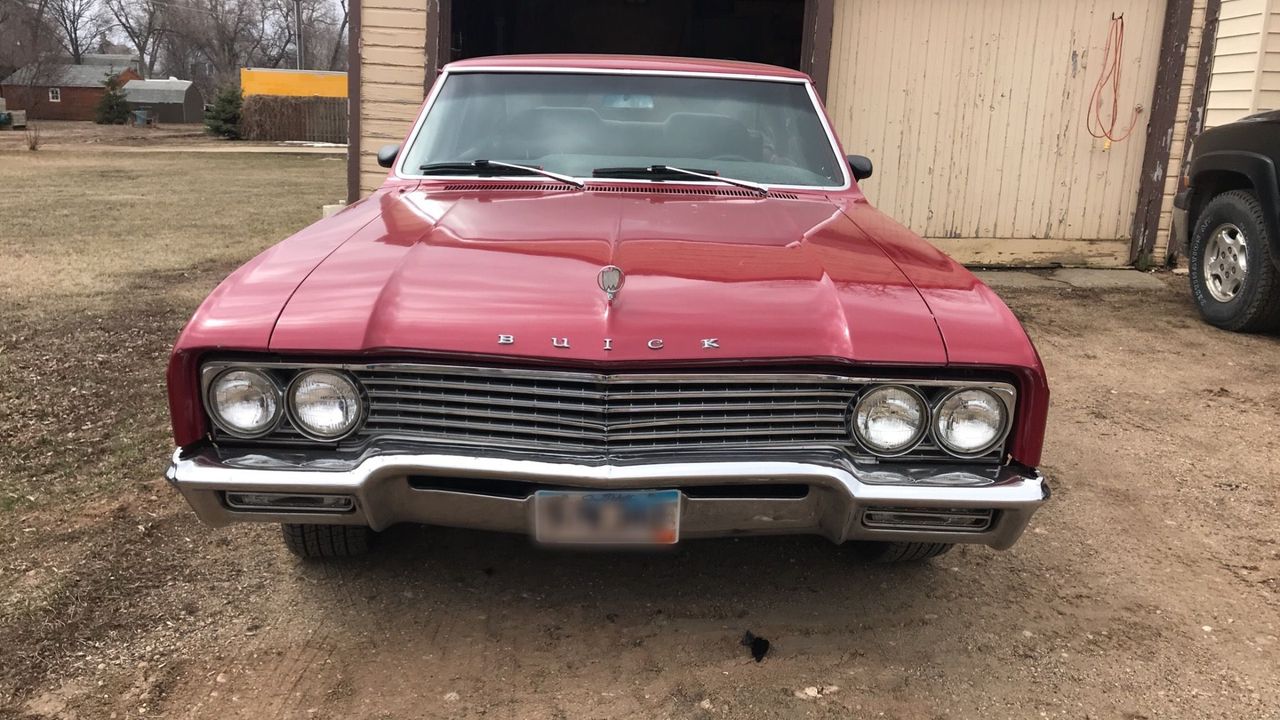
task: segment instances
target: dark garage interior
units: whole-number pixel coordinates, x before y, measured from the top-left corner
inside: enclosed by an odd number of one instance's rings
[[[466,0],[452,3],[450,60],[501,54],[552,53],[610,53],[664,55],[747,60],[801,69],[805,0]]]

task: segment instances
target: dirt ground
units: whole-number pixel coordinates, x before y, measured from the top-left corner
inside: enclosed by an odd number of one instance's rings
[[[224,142],[206,133],[201,124],[166,124],[150,127],[137,127],[122,125],[100,125],[85,121],[33,120],[28,123],[28,131],[38,129],[42,146],[86,145],[113,146],[132,146],[152,144],[168,144],[192,145]],[[26,150],[25,139],[27,132],[19,130],[0,131],[0,151],[11,150]]]
[[[1006,552],[964,547],[932,563],[898,567],[867,566],[819,538],[690,541],[669,554],[601,554],[541,551],[520,537],[407,526],[384,534],[379,554],[357,561],[312,566],[288,556],[273,527],[203,528],[160,477],[170,451],[162,388],[167,347],[197,302],[238,262],[310,220],[341,192],[342,162],[318,157],[130,155],[131,182],[117,183],[118,161],[82,154],[0,155],[0,187],[20,179],[35,189],[0,195],[0,513],[0,718],[612,718],[1280,718],[1280,410],[1280,339],[1220,333],[1197,320],[1181,276],[1145,290],[1015,289],[1004,293],[1033,336],[1048,366],[1054,394],[1044,466],[1056,492],[1020,544]],[[747,629],[773,643],[759,664],[738,642]],[[143,195],[121,212],[111,200],[121,193]]]
[[[291,152],[299,154],[344,154],[346,146],[323,143],[230,141],[208,134],[202,124],[165,124],[149,127],[138,127],[123,125],[100,125],[85,121],[62,121],[40,120],[30,122],[27,130],[0,131],[0,153],[7,151],[27,151],[28,132],[38,130],[40,148],[53,151],[152,152]]]

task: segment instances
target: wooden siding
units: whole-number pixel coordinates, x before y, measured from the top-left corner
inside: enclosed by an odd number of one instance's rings
[[[992,263],[1024,263],[1029,258],[1083,264],[1117,264],[1126,261],[1143,153],[1145,113],[1130,139],[1113,144],[1092,138],[1085,130],[1086,107],[1099,74],[1111,11],[1124,12],[1127,24],[1119,125],[1123,129],[1135,104],[1150,107],[1164,11],[1164,0],[1069,0],[904,0],[841,0],[837,1],[828,108],[848,152],[869,154],[877,166],[876,175],[864,187],[871,201],[916,231],[962,256],[988,257]]]
[[[29,120],[57,120],[90,121],[94,119],[97,107],[105,93],[105,88],[68,87],[52,86],[60,89],[60,102],[52,102],[48,100],[50,86],[40,85],[2,85],[0,89],[0,95],[6,99],[8,111],[25,111]]]
[[[388,172],[376,164],[377,149],[386,144],[401,142],[407,134],[424,98],[427,3],[435,0],[361,0],[362,8],[360,40],[361,86],[360,190],[363,195],[378,187]]]

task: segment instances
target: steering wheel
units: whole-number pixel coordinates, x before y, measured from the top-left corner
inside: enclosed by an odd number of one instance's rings
[[[735,154],[725,154],[712,157],[708,159],[717,161],[722,160],[729,161],[752,162],[748,157]]]

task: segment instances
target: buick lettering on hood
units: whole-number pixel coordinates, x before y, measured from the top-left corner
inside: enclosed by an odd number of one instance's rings
[[[963,542],[1010,548],[1050,492],[1038,470],[1049,396],[1043,367],[1023,328],[1002,302],[971,273],[869,204],[859,187],[873,173],[870,159],[844,153],[809,78],[792,70],[748,63],[625,56],[519,56],[456,61],[440,73],[405,141],[377,153],[387,177],[373,194],[268,249],[226,278],[201,305],[176,342],[167,373],[175,445],[167,476],[205,523],[278,522],[287,548],[305,558],[363,553],[390,525],[417,523],[526,534],[543,544],[662,547],[698,537],[816,533],[878,561],[922,560]]]

